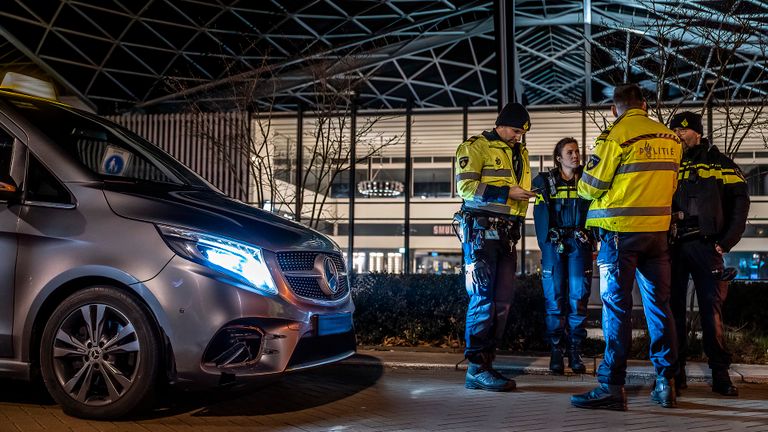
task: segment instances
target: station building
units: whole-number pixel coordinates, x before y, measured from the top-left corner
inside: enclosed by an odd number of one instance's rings
[[[327,188],[314,179],[301,191],[303,204],[300,211],[303,222],[314,218],[316,228],[332,237],[349,254],[350,230],[354,231],[351,266],[357,272],[424,273],[434,274],[460,273],[462,262],[460,245],[451,223],[462,202],[455,192],[454,172],[456,148],[465,138],[493,128],[496,111],[465,109],[461,110],[415,110],[409,115],[403,111],[360,111],[355,123],[370,126],[357,137],[354,188],[354,211],[350,211],[350,178],[349,159],[339,161],[339,171]],[[264,143],[270,147],[270,165],[283,189],[279,199],[268,200],[258,176],[244,168],[241,160],[239,171],[224,167],[220,158],[189,131],[190,119],[182,115],[130,115],[112,117],[147,137],[207,177],[218,179],[218,186],[248,183],[241,200],[292,219],[296,217],[296,166],[305,166],[314,155],[309,150],[317,140],[318,117],[311,114],[275,114],[268,117],[246,116],[235,120],[248,124],[252,143]],[[768,149],[761,134],[753,133],[745,137],[734,157],[748,183],[752,203],[744,239],[725,257],[727,266],[738,268],[738,279],[768,279]],[[559,139],[568,136],[577,138],[584,157],[589,154],[593,141],[611,118],[607,107],[583,110],[579,107],[531,107],[532,130],[524,137],[530,158],[532,176],[553,167],[552,150]],[[531,201],[525,226],[525,235],[517,245],[520,273],[539,272],[541,257],[535,235]],[[729,139],[725,112],[712,111],[713,142],[721,148]],[[224,120],[212,120],[213,124],[229,125],[216,127],[225,141],[232,114]],[[304,150],[302,165],[298,165],[297,145],[300,131]],[[335,138],[349,142],[351,133],[347,130]],[[318,196],[317,190],[327,190],[327,194]],[[348,117],[342,124],[352,124]]]

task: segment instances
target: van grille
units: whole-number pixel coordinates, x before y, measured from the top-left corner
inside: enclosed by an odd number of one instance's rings
[[[282,271],[286,272],[307,271],[313,271],[314,261],[319,252],[301,251],[296,252],[280,252],[276,254]],[[336,264],[337,270],[341,273],[346,273],[344,266],[343,260],[339,254],[325,254],[332,258]]]
[[[346,276],[340,277],[338,291],[330,297],[324,293],[321,289],[317,278],[311,277],[301,277],[287,276],[286,278],[292,290],[297,296],[314,299],[323,300],[336,300],[342,298],[348,291]]]
[[[289,252],[278,252],[276,255],[281,269],[285,276],[290,288],[295,295],[305,298],[316,300],[337,300],[345,296],[349,290],[347,274],[342,257],[338,254],[326,254],[332,259],[339,274],[338,289],[336,293],[329,295],[322,291],[319,281],[322,275],[317,274],[314,268],[314,264],[316,257],[321,253],[308,251],[293,251]]]

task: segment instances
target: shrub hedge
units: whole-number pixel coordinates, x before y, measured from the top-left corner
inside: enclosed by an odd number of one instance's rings
[[[426,345],[457,349],[464,348],[464,328],[467,300],[463,275],[410,275],[373,273],[352,276],[352,294],[356,306],[355,319],[358,342],[365,345],[410,346]],[[738,337],[731,337],[729,342],[734,354],[734,361],[765,362],[768,358],[768,326],[768,283],[733,282],[724,309],[724,321],[729,330],[739,329]],[[545,341],[544,302],[540,278],[537,274],[519,277],[506,332],[498,348],[518,352],[541,352],[549,350]],[[632,355],[636,358],[648,358],[648,335],[633,340]],[[584,353],[595,356],[602,353],[605,344],[600,340],[587,340]],[[688,350],[693,357],[701,357],[701,342],[693,339]]]
[[[457,348],[463,346],[465,317],[467,305],[467,296],[462,275],[419,275],[375,274],[354,276],[352,293],[356,305],[355,322],[359,342],[363,344],[378,344],[402,346],[430,345]],[[519,279],[506,332],[500,348],[520,351],[546,348],[544,344],[544,304],[539,276],[526,276]]]
[[[749,282],[735,281],[730,284],[728,294],[723,309],[724,321],[727,326],[740,329],[748,329],[764,336],[768,336],[768,282],[764,281],[758,282]]]

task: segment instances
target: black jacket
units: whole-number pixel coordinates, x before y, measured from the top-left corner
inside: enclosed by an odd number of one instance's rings
[[[678,176],[679,183],[673,199],[673,211],[682,211],[685,215],[679,226],[685,229],[699,229],[702,235],[714,238],[725,252],[731,250],[740,240],[745,228],[750,203],[746,181],[738,166],[729,158],[720,152],[716,146],[710,146],[706,139],[702,139],[700,144],[684,152]]]

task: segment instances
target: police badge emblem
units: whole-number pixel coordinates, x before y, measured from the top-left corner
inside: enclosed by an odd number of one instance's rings
[[[599,157],[595,155],[591,155],[589,160],[586,166],[586,169],[589,170],[593,169],[598,165],[600,161]]]
[[[500,158],[497,157],[495,160],[495,164],[498,166],[502,165],[501,164],[501,162]]]
[[[459,160],[459,164],[460,168],[464,169],[467,165],[469,161],[469,158],[467,157],[461,157]]]

